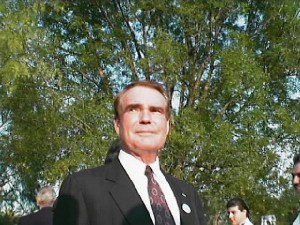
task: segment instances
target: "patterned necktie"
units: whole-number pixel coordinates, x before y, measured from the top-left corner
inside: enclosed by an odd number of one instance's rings
[[[154,213],[155,221],[155,225],[175,225],[175,223],[164,196],[164,195],[159,185],[153,176],[153,172],[150,166],[146,166],[145,176],[146,175],[148,179],[148,191],[151,205],[153,213]]]

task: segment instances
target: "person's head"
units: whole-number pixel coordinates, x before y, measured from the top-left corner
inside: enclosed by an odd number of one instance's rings
[[[56,198],[56,194],[54,188],[50,186],[46,186],[42,188],[38,191],[36,198],[37,205],[38,205],[40,209],[46,207],[52,207],[54,203]]]
[[[295,155],[293,160],[294,164],[292,173],[292,177],[293,185],[295,189],[299,194],[300,192],[300,154],[296,154],[298,155]]]
[[[229,200],[226,206],[229,219],[230,219],[233,225],[239,225],[243,223],[249,216],[250,213],[249,208],[245,201],[242,199],[238,198],[234,198],[230,200]]]
[[[114,122],[115,129],[121,141],[122,149],[139,158],[146,163],[150,163],[154,161],[159,151],[163,148],[169,131],[170,109],[170,100],[167,92],[161,84],[153,81],[138,81],[128,85],[115,99],[114,106],[115,117]]]

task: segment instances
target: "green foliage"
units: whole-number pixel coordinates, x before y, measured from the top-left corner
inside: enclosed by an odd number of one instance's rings
[[[13,216],[8,214],[4,214],[0,213],[0,224],[3,225],[12,225],[16,224],[17,220],[17,218]]]
[[[149,79],[164,82],[173,100],[174,116],[168,142],[162,153],[162,162],[165,169],[197,187],[207,202],[211,224],[226,224],[225,205],[229,198],[238,196],[246,199],[251,208],[253,221],[258,224],[262,215],[270,213],[276,215],[279,224],[290,224],[296,203],[285,171],[286,163],[280,159],[282,155],[290,157],[299,150],[300,111],[299,98],[299,37],[300,27],[299,14],[300,2],[291,0],[276,1],[238,1],[234,0],[196,1],[115,1],[107,0],[95,2],[87,1],[16,1],[0,2],[0,111],[1,115],[0,146],[0,179],[5,190],[1,196],[1,205],[20,213],[27,212],[34,208],[34,191],[40,186],[46,184],[59,184],[65,176],[79,169],[96,166],[102,163],[111,142],[115,137],[112,124],[113,115],[112,106],[113,97],[128,82],[140,79]],[[14,209],[18,201],[20,208]]]

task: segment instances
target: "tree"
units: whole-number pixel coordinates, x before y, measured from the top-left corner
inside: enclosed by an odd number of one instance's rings
[[[280,198],[288,188],[288,180],[282,173],[281,153],[291,156],[299,150],[299,31],[299,2],[294,0],[268,1],[247,0],[181,1],[152,0],[128,1],[113,0],[100,2],[72,1],[55,2],[15,1],[1,3],[1,25],[2,50],[0,54],[1,102],[1,111],[3,127],[1,138],[1,166],[3,181],[13,174],[22,185],[23,196],[44,183],[59,183],[66,175],[79,169],[99,165],[115,135],[112,126],[112,98],[128,82],[141,79],[157,80],[164,83],[173,99],[174,118],[170,138],[163,153],[163,160],[165,169],[195,185],[207,201],[211,223],[223,223],[226,200],[234,196],[244,197],[253,210],[253,220],[258,223],[262,214],[279,212],[280,206],[283,215],[288,215],[293,205]],[[278,224],[288,224],[287,217],[278,215]]]

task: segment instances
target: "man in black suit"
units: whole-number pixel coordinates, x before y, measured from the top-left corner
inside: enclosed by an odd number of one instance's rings
[[[51,187],[50,186],[46,186],[46,187],[41,188],[37,194],[36,199],[37,204],[40,210],[34,213],[21,217],[19,221],[19,225],[52,225],[53,223],[53,214],[52,207],[54,202],[56,198],[55,190]]]
[[[167,93],[161,84],[151,81],[138,81],[127,86],[116,98],[114,104],[115,115],[114,124],[115,129],[120,139],[121,149],[117,159],[103,166],[78,172],[68,177],[62,184],[57,203],[54,208],[54,225],[151,225],[155,224],[174,225],[205,225],[203,206],[195,189],[188,184],[167,174],[159,168],[159,153],[164,146],[170,128],[170,100]],[[160,197],[157,204],[154,194],[159,193]],[[156,209],[166,211],[158,215]],[[149,178],[150,174],[154,177]]]

